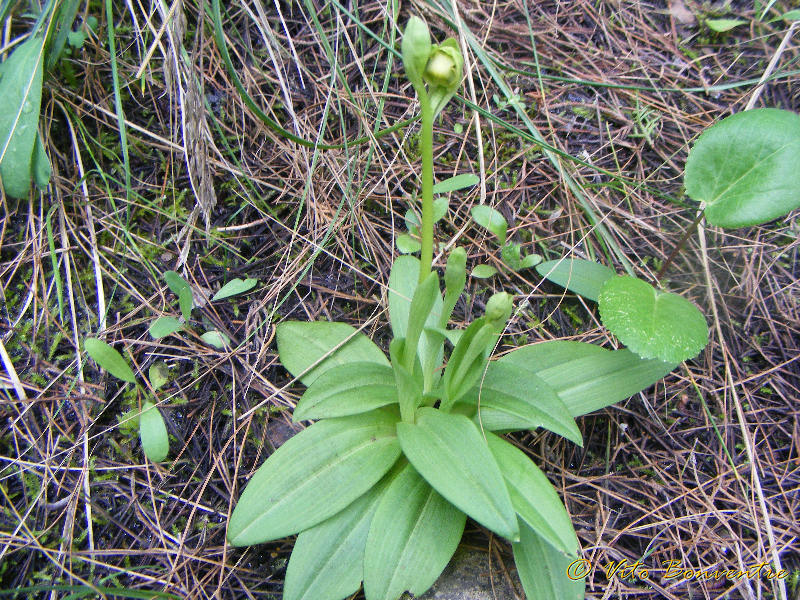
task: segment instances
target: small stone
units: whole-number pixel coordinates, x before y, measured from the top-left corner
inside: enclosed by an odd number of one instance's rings
[[[487,552],[470,549],[459,548],[451,561],[438,580],[419,600],[515,600],[515,596],[504,570],[493,560],[490,566],[489,556]],[[517,577],[516,571],[513,567],[507,567],[516,585],[521,590]],[[403,599],[409,599],[407,595]]]

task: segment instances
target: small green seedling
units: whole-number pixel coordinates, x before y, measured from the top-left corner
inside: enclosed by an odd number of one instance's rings
[[[686,306],[652,292],[650,301],[658,318],[653,331],[625,333],[632,345],[655,358],[644,357],[629,349],[611,351],[589,343],[554,341],[513,349],[498,360],[489,360],[512,314],[512,297],[503,291],[490,297],[483,315],[461,330],[448,329],[452,312],[466,284],[466,251],[456,246],[448,256],[441,289],[439,273],[432,269],[434,208],[431,122],[460,84],[462,60],[454,40],[432,45],[426,23],[413,16],[407,24],[401,47],[405,70],[419,97],[422,116],[422,212],[417,222],[421,257],[398,256],[389,276],[387,304],[393,338],[387,355],[366,336],[346,323],[285,321],[276,327],[278,355],[283,366],[306,387],[292,415],[295,421],[317,421],[273,452],[248,482],[228,522],[227,538],[233,546],[253,545],[299,533],[286,572],[283,600],[343,600],[362,587],[367,600],[396,600],[406,591],[421,596],[436,580],[457,548],[467,516],[509,542],[527,600],[584,600],[585,581],[568,577],[568,566],[580,557],[579,543],[566,510],[553,485],[524,452],[500,436],[504,432],[545,428],[581,446],[583,439],[574,418],[624,399],[652,385],[677,365],[676,356],[649,342],[677,319],[686,319]],[[586,268],[586,287],[596,299],[608,295],[608,306],[650,293],[626,278],[607,290],[617,274],[600,266]],[[506,246],[507,223],[483,208],[476,217]],[[533,266],[534,260],[511,251],[524,266]],[[701,340],[691,337],[682,344],[694,348]]]
[[[187,281],[174,271],[168,271],[164,273],[164,278],[170,290],[178,297],[179,307],[182,319],[172,316],[163,316],[156,319],[150,324],[149,333],[155,340],[174,334],[190,326],[191,313],[194,307],[193,293]],[[245,280],[235,278],[227,283],[212,297],[212,301],[217,301],[248,292],[256,286],[259,281],[249,278]],[[212,330],[200,334],[200,338],[206,343],[215,348],[222,349],[231,344],[230,337],[217,330]]]
[[[739,26],[747,24],[746,20],[731,18],[713,18],[711,19],[706,19],[705,22],[706,26],[711,30],[717,33],[725,33]]]
[[[501,252],[502,263],[509,269],[515,272],[533,267],[540,263],[543,259],[537,254],[531,254],[523,255],[521,244],[513,242],[507,240],[508,223],[501,213],[494,208],[484,205],[477,205],[472,208],[472,218],[477,224],[491,232],[497,239]],[[490,265],[481,264],[474,267],[471,274],[477,278],[487,278],[496,274],[497,269]]]
[[[142,410],[132,414],[126,415],[126,421],[138,421],[141,444],[146,457],[153,462],[162,462],[167,458],[169,447],[169,440],[165,422],[158,408],[149,399],[141,401]],[[133,371],[121,354],[105,342],[96,338],[85,338],[84,346],[87,353],[98,365],[123,382],[135,384],[139,398],[149,397],[148,392],[139,386]],[[149,372],[151,385],[155,391],[166,382],[165,366],[156,366],[162,363],[154,363]]]

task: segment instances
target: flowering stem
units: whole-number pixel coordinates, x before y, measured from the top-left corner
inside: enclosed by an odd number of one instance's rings
[[[433,108],[430,98],[424,90],[419,94],[421,117],[421,130],[420,147],[422,162],[422,206],[421,229],[421,260],[419,276],[420,283],[430,272],[432,264],[433,250],[433,117]]]

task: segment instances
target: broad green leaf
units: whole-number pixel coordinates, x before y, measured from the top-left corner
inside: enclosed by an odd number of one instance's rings
[[[576,563],[578,556],[567,556],[555,549],[540,536],[527,524],[527,523],[523,522],[520,525],[520,541],[512,545],[515,563],[527,600],[584,600],[585,588],[585,579],[577,575],[585,575],[586,569],[583,563]]]
[[[388,366],[389,362],[381,350],[367,337],[349,325],[342,323],[322,321],[314,322],[287,321],[279,324],[276,329],[278,353],[282,364],[293,376],[298,378],[307,386],[328,369],[352,362],[371,362]]]
[[[254,288],[259,283],[257,279],[250,278],[243,280],[239,278],[235,278],[220,288],[220,290],[212,297],[212,301],[215,301],[223,299],[236,295],[242,294],[247,292]]]
[[[157,390],[165,385],[169,380],[169,370],[166,364],[162,361],[157,361],[150,366],[148,370],[148,377],[151,385],[154,390]]]
[[[340,600],[358,591],[363,577],[364,553],[371,522],[379,501],[385,492],[385,486],[380,484],[371,489],[340,512],[319,524],[300,533],[295,543],[286,571],[283,594],[283,600]]]
[[[539,377],[529,372],[519,370],[514,366],[498,360],[490,363],[484,379],[479,384],[479,389],[474,389],[469,398],[478,406],[477,422],[485,429],[491,431],[531,429],[542,427],[563,436],[582,447],[582,435],[564,402],[553,389]]]
[[[789,22],[794,21],[800,21],[800,9],[795,10],[791,10],[783,14],[781,18],[785,21]]]
[[[35,185],[41,189],[46,188],[49,183],[52,171],[51,164],[45,150],[41,135],[37,134],[35,142],[32,163],[32,174]]]
[[[193,296],[190,288],[187,286],[186,288],[182,288],[179,294],[179,307],[184,320],[188,322],[191,317],[191,313],[193,306]]]
[[[727,32],[738,26],[747,24],[747,21],[739,19],[723,18],[719,19],[706,19],[705,24],[712,30],[719,33]]]
[[[578,259],[560,259],[543,262],[535,268],[539,274],[552,282],[573,292],[585,298],[596,302],[602,286],[608,279],[617,275],[614,270],[593,261]]]
[[[168,317],[160,317],[152,322],[148,330],[152,338],[157,339],[170,335],[182,329],[183,327],[182,323],[176,318],[166,316]]]
[[[398,401],[397,390],[394,380],[394,373],[391,367],[373,362],[354,362],[332,367],[314,380],[303,395],[293,413],[293,421],[310,420],[344,416],[366,412]]]
[[[708,328],[704,317],[694,304],[676,294],[658,291],[648,283],[632,276],[616,276],[605,283],[598,298],[598,305],[603,324],[634,352],[645,358],[655,358],[670,362],[679,362],[696,356],[708,343]]]
[[[169,451],[169,439],[165,423],[163,417],[158,409],[152,402],[147,401],[142,404],[142,411],[139,417],[139,430],[143,451],[148,459],[154,462],[160,462],[165,460]]]
[[[233,546],[257,544],[294,534],[314,526],[339,512],[377,483],[401,455],[395,431],[397,412],[381,409],[370,413],[320,421],[290,439],[276,450],[256,472],[245,488],[229,520],[227,538]]]
[[[424,362],[426,349],[424,339],[420,345],[420,337],[427,321],[429,321],[431,312],[438,298],[439,311],[441,311],[442,300],[438,276],[436,272],[432,270],[416,288],[409,308],[408,325],[406,332],[404,354],[404,364],[410,372],[413,368],[415,356],[419,355],[420,361]]]
[[[510,242],[502,246],[501,251],[501,256],[503,263],[513,271],[518,271],[521,267],[521,244]]]
[[[135,383],[135,377],[132,370],[120,353],[103,341],[95,338],[86,338],[84,344],[86,351],[89,355],[100,367],[119,379],[126,382]]]
[[[39,161],[40,156],[34,157],[34,151],[38,136],[38,125],[40,114],[43,75],[42,60],[44,39],[40,37],[32,37],[15,48],[11,54],[2,64],[2,76],[0,80],[0,179],[6,195],[16,198],[23,198],[28,194],[32,175],[38,170],[37,181],[41,175],[42,164],[34,165],[34,160]]]
[[[463,533],[466,515],[444,499],[408,464],[391,483],[381,499],[372,521],[367,540],[364,558],[364,589],[367,600],[396,600],[407,589],[417,598],[432,586],[448,563],[455,551]]]
[[[486,229],[492,232],[499,240],[501,246],[505,245],[508,225],[502,214],[498,211],[486,205],[475,205],[472,209],[471,213],[474,221]]]
[[[420,262],[416,257],[402,256],[395,259],[390,274],[387,295],[390,321],[394,338],[406,338],[408,333],[411,302],[418,285]],[[430,374],[441,364],[443,353],[443,344],[435,338],[423,332],[419,341],[418,353],[426,378],[426,390],[432,385]],[[425,328],[436,328],[441,318],[443,301],[440,293],[436,293],[433,306],[425,323]]]
[[[476,175],[471,173],[466,173],[451,177],[438,183],[433,186],[433,194],[443,194],[458,190],[467,188],[476,185],[480,182],[480,178]]]
[[[178,296],[180,309],[184,320],[188,321],[191,316],[191,311],[193,307],[193,298],[190,285],[177,273],[173,271],[166,271],[163,276],[166,282],[171,291]]]
[[[404,217],[404,221],[407,229],[416,235],[419,235],[419,228],[421,224],[420,219],[416,212],[411,209],[406,211]]]
[[[484,279],[491,277],[497,273],[497,269],[490,265],[483,264],[479,264],[474,267],[471,272],[471,276],[475,278]]]
[[[169,288],[176,296],[180,296],[182,289],[191,289],[188,282],[175,271],[167,271],[162,275]]]
[[[213,330],[204,333],[200,336],[203,341],[213,347],[219,349],[223,349],[231,344],[231,341],[229,337],[223,333],[217,330]]]
[[[573,555],[578,551],[578,542],[569,516],[557,492],[545,475],[525,453],[507,441],[489,432],[487,436],[488,446],[500,468],[505,480],[513,506],[518,515],[543,538],[556,549],[566,554]]]
[[[517,369],[521,376],[535,374],[556,391],[573,416],[583,415],[623,400],[651,386],[675,368],[676,364],[653,359],[644,359],[626,349],[612,351],[593,344],[569,341],[550,341],[519,348],[507,354],[497,362]]]
[[[482,317],[473,321],[460,337],[450,357],[443,376],[442,385],[446,394],[441,407],[445,411],[462,396],[472,388],[481,376],[486,367],[486,360],[496,341],[497,337],[492,327],[486,323],[486,319]]]
[[[533,267],[541,263],[543,259],[540,255],[536,254],[528,254],[522,258],[519,269],[525,269]]]
[[[445,197],[441,197],[434,199],[432,207],[433,207],[433,220],[435,224],[446,216],[449,208],[449,200]]]
[[[760,224],[784,216],[800,205],[800,115],[785,110],[766,108],[746,111],[728,117],[709,128],[698,138],[687,159],[684,180],[687,194],[696,201],[706,203],[705,217],[713,225],[730,228]]]
[[[396,387],[396,395],[402,420],[412,422],[414,417],[415,411],[421,402],[423,391],[423,382],[404,366],[403,361],[405,338],[394,338],[390,344],[390,357],[393,375]],[[415,367],[419,367],[420,363],[416,361]]]
[[[436,409],[424,407],[418,410],[416,424],[397,423],[397,432],[403,452],[414,467],[439,494],[475,520],[498,534],[511,540],[517,540],[519,534],[516,515],[512,506],[501,472],[477,426],[467,416],[444,413]]]
[[[408,326],[411,301],[419,282],[420,261],[416,257],[403,256],[395,258],[391,271],[388,286],[388,306],[393,335],[394,338],[406,337]],[[441,301],[437,301],[426,323],[427,327],[436,327],[441,310]]]
[[[398,250],[403,254],[412,254],[421,250],[421,243],[416,239],[407,234],[400,234],[395,239]]]

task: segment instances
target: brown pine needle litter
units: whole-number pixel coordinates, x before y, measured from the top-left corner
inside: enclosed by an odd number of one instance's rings
[[[225,547],[225,524],[246,480],[272,450],[296,431],[290,416],[301,389],[276,362],[273,327],[284,318],[347,321],[386,346],[385,289],[395,245],[418,188],[417,124],[390,129],[413,115],[395,47],[408,15],[423,14],[435,33],[458,36],[470,70],[459,99],[436,119],[434,134],[436,173],[481,175],[481,185],[451,195],[448,215],[436,226],[439,243],[466,247],[470,264],[501,265],[498,248],[469,218],[471,206],[483,202],[502,212],[527,253],[588,258],[652,281],[697,214],[682,190],[683,167],[691,142],[704,128],[735,111],[768,106],[800,111],[800,26],[781,18],[795,2],[611,1],[405,2],[394,12],[393,2],[223,2],[219,19],[226,46],[219,46],[210,2],[117,3],[114,26],[131,187],[127,189],[104,11],[95,3],[79,2],[77,27],[93,16],[99,25],[46,76],[41,126],[54,170],[50,188],[23,201],[4,198],[0,226],[0,385],[0,596],[21,598],[122,597],[120,590],[158,592],[167,598],[279,598],[292,539],[245,549]],[[588,570],[588,598],[749,599],[800,598],[800,263],[798,259],[800,224],[796,211],[784,220],[744,231],[700,227],[665,271],[660,284],[696,302],[711,324],[711,344],[644,394],[579,420],[585,448],[540,431],[516,438],[557,487],[577,528]],[[466,322],[479,315],[493,290],[513,290],[522,306],[497,352],[548,338],[617,344],[600,325],[596,307],[547,283],[531,269],[468,282],[469,301],[459,303],[455,316]],[[100,337],[122,353],[141,376],[158,360],[169,366],[169,382],[155,393],[172,439],[169,461],[156,465],[145,460],[127,413],[144,399],[89,361],[81,344],[86,336]],[[233,343],[218,350],[187,330],[154,341],[147,328],[160,315],[178,316],[177,301],[161,276],[179,270],[194,290],[196,331],[219,330]],[[508,580],[521,596],[508,545],[472,523],[463,543],[488,554],[492,581]],[[235,277],[259,279],[254,291],[225,300],[208,301],[221,286]],[[19,12],[3,28],[2,48],[31,29],[33,19]],[[761,564],[786,570],[785,577],[714,577],[714,571],[751,570]],[[733,16],[745,23],[720,34],[706,20]]]

